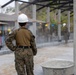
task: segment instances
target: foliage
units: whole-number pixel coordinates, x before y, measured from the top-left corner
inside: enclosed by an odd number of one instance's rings
[[[6,8],[6,12],[4,13],[15,12],[15,8],[10,6]]]
[[[55,11],[51,11],[53,12],[50,12],[50,22],[51,24],[55,24],[55,28],[53,29],[57,30],[58,28],[57,29],[58,25],[57,27],[58,23],[57,14],[56,15]],[[44,9],[40,10],[37,14],[37,18],[40,20],[46,21],[46,9]],[[64,24],[62,23],[66,23],[67,25],[68,19],[68,18],[66,14],[64,13],[62,13],[61,16],[61,30],[63,30],[64,29],[62,25]],[[73,18],[72,16],[70,20],[71,22],[71,32],[73,32]],[[52,28],[50,25],[50,30]],[[72,13],[71,15],[73,15]]]
[[[37,12],[37,19],[39,20],[46,21],[46,15],[45,8]]]
[[[73,33],[74,25],[71,25],[70,29],[71,33],[72,31]]]
[[[62,25],[63,23],[67,23],[68,18],[67,15],[62,14],[61,17],[61,21]]]

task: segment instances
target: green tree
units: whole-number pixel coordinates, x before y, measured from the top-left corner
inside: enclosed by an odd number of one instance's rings
[[[6,12],[4,13],[15,12],[15,8],[10,6],[6,8]]]

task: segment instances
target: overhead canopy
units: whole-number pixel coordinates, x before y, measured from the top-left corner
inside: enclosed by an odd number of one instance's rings
[[[37,9],[37,11],[45,7],[50,7],[52,9],[49,11],[52,11],[56,9],[62,9],[62,11],[71,10],[73,10],[73,0],[35,0],[36,2],[37,3],[44,4],[44,5]]]
[[[62,12],[66,11],[70,10],[69,11],[73,12],[73,0],[33,0],[31,3],[31,0],[28,2],[27,2],[24,0],[9,0],[8,2],[1,6],[2,8],[14,1],[18,1],[21,2],[26,3],[28,4],[24,6],[26,7],[32,4],[37,4],[35,5],[41,6],[36,10],[38,11],[45,7],[50,7],[50,11],[52,11],[58,9],[62,9]]]
[[[26,2],[21,0],[17,0],[24,3],[27,3],[27,5],[26,5],[19,10],[21,10],[25,8],[26,7],[30,6],[32,4],[36,4],[38,6],[36,10],[36,11],[40,11],[42,9],[46,7],[50,7],[50,12],[55,11],[53,10],[61,9],[61,13],[65,12],[66,11],[71,11],[71,16],[73,16],[72,12],[73,14],[73,0],[34,0],[31,2]],[[30,0],[30,1],[31,1],[32,0]]]
[[[65,11],[69,11],[73,12],[73,0],[33,0],[33,2],[27,2],[20,0],[18,0],[18,1],[26,3],[28,3],[28,4],[24,6],[26,7],[32,4],[35,4],[40,7],[36,10],[38,11],[45,7],[50,7],[50,12],[56,10],[57,9],[61,9],[63,13]],[[32,0],[30,0],[30,1],[31,1]]]

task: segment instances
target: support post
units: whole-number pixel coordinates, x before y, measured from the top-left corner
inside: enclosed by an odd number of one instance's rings
[[[36,21],[36,5],[33,5],[32,9],[33,7],[32,12],[33,16],[32,16],[34,21]],[[32,31],[35,37],[36,37],[36,22],[33,22],[33,28],[32,29],[34,30]]]
[[[58,40],[60,43],[61,39],[61,10],[59,8],[58,13]]]
[[[50,29],[50,7],[47,7],[47,11],[46,20],[48,24],[48,28]]]
[[[74,52],[73,50],[74,54],[73,52],[74,58],[74,75],[76,75],[76,0],[74,0],[73,4],[74,2],[73,6],[74,4]]]
[[[4,25],[2,25],[2,46],[4,46]]]
[[[67,28],[68,26],[68,31],[70,34],[70,11],[68,11],[68,23]]]
[[[18,29],[19,27],[17,20],[19,12],[19,6],[18,1],[15,1],[15,14],[16,18],[15,25],[15,29]]]
[[[2,13],[2,9],[0,5],[0,13]]]

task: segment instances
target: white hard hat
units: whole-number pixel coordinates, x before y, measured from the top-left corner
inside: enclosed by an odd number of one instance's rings
[[[28,22],[28,17],[24,14],[20,14],[18,17],[18,21],[19,23],[23,23]]]
[[[66,26],[66,23],[63,23],[63,26]]]

